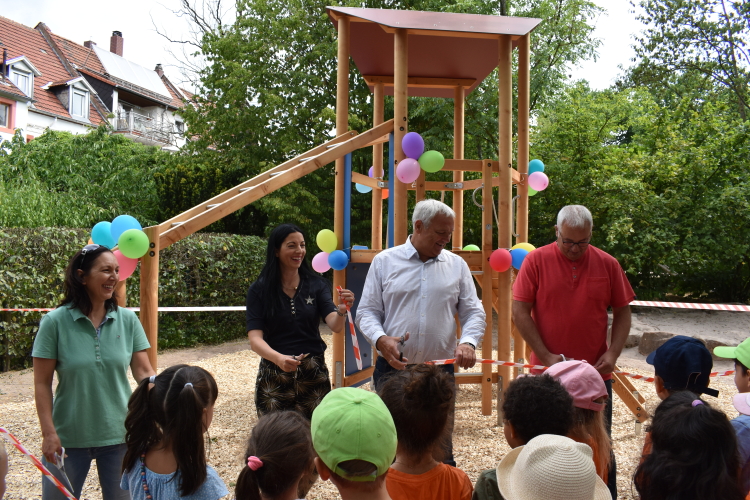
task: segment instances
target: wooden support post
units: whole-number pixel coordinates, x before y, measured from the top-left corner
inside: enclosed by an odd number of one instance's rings
[[[621,377],[617,374],[612,373],[612,389],[628,407],[639,422],[642,423],[648,420],[650,416],[646,408],[627,387],[623,382],[624,377]]]
[[[149,239],[149,250],[141,259],[140,284],[140,310],[139,317],[150,345],[148,352],[149,360],[153,369],[157,370],[158,326],[158,305],[160,232],[158,226],[153,226],[143,229]]]
[[[348,131],[349,71],[350,18],[346,17],[341,17],[338,22],[337,86],[336,103],[336,126],[337,136]],[[345,160],[343,157],[336,160],[335,167],[334,230],[338,240],[338,249],[343,249],[344,221],[344,190],[352,187],[344,185]],[[344,329],[333,333],[333,388],[343,387],[345,346]],[[333,282],[334,289],[338,286],[346,287],[345,269],[341,271],[334,271]],[[334,303],[339,304],[338,293],[333,293]]]
[[[511,37],[507,35],[501,35],[499,41],[498,81],[499,87],[499,143],[498,147],[499,173],[498,204],[498,248],[508,248],[512,246],[512,226],[511,213],[512,191],[512,79],[512,44]],[[511,270],[499,274],[498,289],[498,359],[511,359],[511,302],[512,298],[511,285]],[[499,367],[498,373],[502,376],[505,390],[511,380],[511,367]]]
[[[127,307],[127,287],[126,285],[127,279],[125,280],[119,281],[115,288],[115,295],[117,298],[117,305],[120,307]]]
[[[372,194],[372,216],[371,239],[371,248],[377,250],[382,249],[383,240],[382,225],[383,214],[382,210],[383,202],[381,189],[373,189]],[[384,83],[376,83],[374,87],[373,112],[373,127],[383,123],[384,119]],[[383,181],[383,143],[373,144],[373,178]]]
[[[493,241],[492,172],[492,162],[484,162],[483,175],[484,187],[482,193],[482,202],[483,206],[482,219],[482,301],[486,317],[486,326],[482,346],[482,359],[492,359],[493,303],[493,272],[489,264],[489,259],[493,249]],[[482,415],[492,415],[492,365],[482,363]]]
[[[518,198],[516,210],[516,223],[517,243],[528,242],[528,216],[529,208],[528,185],[529,141],[530,87],[530,34],[526,34],[519,39],[518,44],[518,103],[517,170],[520,175],[522,182],[517,184],[517,192]],[[517,362],[521,359],[529,360],[525,356],[525,342],[520,334],[514,337],[514,358]]]
[[[406,29],[396,29],[394,37],[394,161],[396,165],[405,158],[401,145],[404,136],[408,131],[408,35]],[[394,192],[389,194],[394,197],[394,244],[399,245],[405,243],[407,236],[407,185],[395,179]]]
[[[464,88],[457,85],[454,89],[454,145],[453,158],[460,160],[464,159],[464,119],[465,101]],[[453,250],[460,250],[463,246],[463,190],[458,190],[453,192],[453,209],[456,215],[454,232],[453,237]],[[453,183],[463,182],[464,175],[462,171],[453,171]]]
[[[416,190],[415,188],[416,196],[416,203],[425,199],[426,174],[424,170],[420,170],[420,174],[416,182]]]

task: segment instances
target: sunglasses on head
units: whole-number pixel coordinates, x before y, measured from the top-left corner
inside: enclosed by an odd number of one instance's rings
[[[85,246],[84,246],[82,250],[81,251],[81,256],[82,256],[80,264],[78,269],[82,269],[85,258],[87,254],[96,250],[100,248],[101,246],[102,245],[94,244],[89,244]]]

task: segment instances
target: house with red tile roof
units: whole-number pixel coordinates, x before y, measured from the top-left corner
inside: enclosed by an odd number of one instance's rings
[[[185,143],[185,126],[178,112],[193,96],[168,80],[160,64],[152,71],[122,57],[124,39],[121,32],[114,31],[110,40],[110,50],[105,50],[90,40],[81,45],[55,34],[42,22],[31,28],[0,16],[0,49],[3,55],[3,63],[0,67],[0,139],[9,139],[18,128],[29,141],[49,129],[85,133],[103,124],[109,124],[115,133],[121,133],[136,141],[169,149],[177,149]]]

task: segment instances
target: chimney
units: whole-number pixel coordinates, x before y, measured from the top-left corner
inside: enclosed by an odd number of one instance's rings
[[[110,41],[110,52],[122,57],[123,53],[123,46],[124,40],[122,36],[122,32],[118,31],[113,31]]]
[[[89,40],[84,42],[84,47],[89,48],[87,49],[92,49],[94,45],[96,45],[97,44],[93,41]]]
[[[164,75],[162,64],[158,63],[155,68],[155,72],[161,77]]]

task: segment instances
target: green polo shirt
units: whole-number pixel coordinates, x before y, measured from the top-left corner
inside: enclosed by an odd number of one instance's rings
[[[150,347],[144,331],[135,313],[123,308],[108,312],[99,336],[91,321],[80,310],[63,306],[52,311],[43,317],[33,346],[32,357],[57,360],[56,369],[58,383],[53,404],[53,421],[63,446],[73,448],[99,447],[123,443],[125,433],[124,422],[127,412],[127,404],[131,394],[128,372],[133,353]]]

